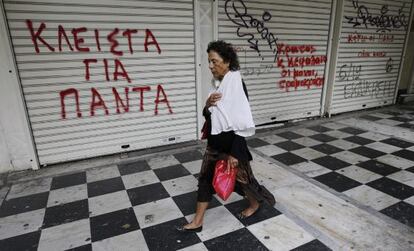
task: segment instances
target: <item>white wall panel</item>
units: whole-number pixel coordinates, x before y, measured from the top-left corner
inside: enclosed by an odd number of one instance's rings
[[[402,59],[405,41],[407,35],[412,1],[408,0],[395,1],[379,0],[345,0],[343,9],[340,39],[332,100],[330,111],[332,114],[386,105],[393,103],[400,70],[400,63]]]
[[[160,1],[144,0],[137,1],[125,0],[77,0],[66,2],[55,0],[5,0],[4,4],[20,78],[39,159],[42,165],[152,147],[196,139],[196,99],[195,80],[193,0]],[[63,91],[75,90],[79,98],[76,98],[74,92],[62,97]],[[87,66],[84,62],[85,58],[96,60]],[[142,93],[143,100],[140,91],[132,88],[149,88]],[[128,88],[128,107],[125,89]],[[76,39],[76,29],[87,28],[77,33]],[[129,38],[127,29],[133,30]],[[118,44],[114,46],[114,39]],[[116,93],[119,95],[118,103]]]
[[[331,0],[308,1],[300,0],[219,0],[218,33],[219,38],[232,43],[237,48],[242,73],[250,95],[250,102],[254,118],[256,124],[261,124],[276,121],[316,116],[320,115],[321,97],[325,73],[325,69],[332,4]],[[315,80],[310,86],[284,87],[284,81],[304,80],[306,79]],[[295,64],[290,60],[305,60],[305,65]],[[309,62],[313,58],[318,58],[318,62]],[[305,74],[308,76],[300,76],[296,74]],[[295,50],[300,48],[296,51],[290,51],[291,48]]]

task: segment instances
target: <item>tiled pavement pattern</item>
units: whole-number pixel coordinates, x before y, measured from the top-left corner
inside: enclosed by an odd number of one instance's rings
[[[342,193],[358,202],[382,213],[414,229],[414,138],[401,139],[348,126],[337,121],[281,132],[251,139],[248,142],[249,146],[281,163],[306,175],[338,192]],[[384,111],[362,116],[358,119],[373,121],[377,123],[397,127],[414,132],[414,110],[389,111]]]
[[[183,234],[176,231],[175,227],[183,224],[190,220],[195,208],[197,182],[196,178],[200,167],[202,155],[199,150],[171,155],[161,156],[146,160],[115,166],[91,169],[67,175],[40,179],[26,183],[13,185],[0,209],[0,250],[159,250],[237,250],[324,250],[331,250],[320,241],[273,207],[264,206],[254,218],[240,221],[234,216],[248,205],[240,196],[234,195],[226,202],[214,198],[206,215],[204,230],[200,233]]]

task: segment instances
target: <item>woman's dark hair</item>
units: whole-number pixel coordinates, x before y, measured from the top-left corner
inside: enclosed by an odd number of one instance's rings
[[[207,52],[208,54],[211,50],[217,53],[222,57],[224,62],[229,63],[229,68],[231,71],[235,71],[240,69],[240,67],[239,62],[237,54],[232,45],[221,40],[217,40],[219,41],[213,41],[208,44]]]

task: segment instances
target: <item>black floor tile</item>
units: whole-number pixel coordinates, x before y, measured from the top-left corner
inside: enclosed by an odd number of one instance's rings
[[[51,188],[52,190],[72,186],[83,184],[87,183],[86,182],[86,172],[81,172],[77,173],[66,175],[55,177],[52,180]]]
[[[204,242],[204,243],[208,250],[220,251],[237,250],[250,250],[261,251],[268,250],[256,237],[245,228],[214,238]]]
[[[176,196],[172,198],[183,214],[185,216],[195,213],[196,208],[197,196],[197,192],[195,191],[193,192],[192,192]],[[216,199],[213,195],[213,197],[209,204],[208,209],[223,205]]]
[[[156,184],[145,185],[147,186],[138,187],[127,190],[128,195],[132,204],[132,206],[134,206],[145,203],[162,199],[169,197],[168,193],[162,185],[161,183],[154,183]]]
[[[139,225],[134,212],[132,208],[129,208],[117,211],[116,211],[101,215],[90,218],[91,238],[93,242],[108,238],[119,235],[139,229]]]
[[[92,251],[92,244],[88,244],[86,245],[80,246],[72,249],[64,250],[67,251]]]
[[[156,175],[160,180],[161,181],[170,180],[168,179],[173,179],[189,175],[191,175],[191,173],[185,168],[182,165],[178,164],[180,165],[175,165],[162,168],[156,169],[153,170]]]
[[[308,129],[318,132],[322,133],[324,132],[331,131],[332,129],[325,127],[321,125],[315,125],[317,126],[308,127]]]
[[[354,180],[342,175],[335,172],[331,172],[326,174],[315,177],[313,178],[316,180],[330,187],[339,192],[343,192],[358,186],[362,185],[362,184]]]
[[[312,241],[302,245],[296,248],[291,250],[292,251],[330,251],[331,249],[318,240],[316,239]]]
[[[247,145],[251,147],[255,148],[263,146],[269,145],[269,143],[260,139],[256,138],[252,138],[247,140]]]
[[[414,143],[413,143],[406,141],[394,138],[389,138],[387,139],[381,140],[380,142],[395,146],[402,148],[408,148],[414,145]]]
[[[334,154],[345,150],[342,149],[329,144],[318,144],[320,145],[311,146],[312,149],[316,150],[325,154]]]
[[[44,208],[46,207],[48,199],[49,193],[50,192],[43,192],[45,193],[40,193],[32,195],[26,196],[21,197],[8,200],[4,200],[2,206],[1,204],[0,213],[0,217],[4,217],[16,214],[22,213],[39,209]]]
[[[404,158],[409,160],[414,161],[414,152],[409,150],[403,149],[405,150],[401,150],[393,153],[391,154],[393,155]]]
[[[412,121],[412,119],[407,118],[400,116],[397,116],[389,118],[388,119],[401,122],[405,123],[408,122]]]
[[[292,165],[297,164],[302,162],[306,162],[307,160],[299,156],[289,152],[285,152],[287,153],[284,153],[272,156],[271,157],[280,162],[286,165]]]
[[[404,170],[409,171],[413,173],[414,173],[414,166],[412,167],[411,167],[407,169]]]
[[[256,223],[273,217],[281,214],[278,210],[271,206],[270,206],[266,203],[262,203],[260,207],[256,213],[252,216],[246,219],[240,220],[245,226],[252,225]],[[224,206],[233,214],[233,215],[237,217],[237,215],[249,206],[249,202],[247,200],[243,199],[235,202],[230,203]]]
[[[340,131],[351,134],[356,135],[361,134],[367,132],[365,131],[357,128],[351,127],[344,127],[346,128],[342,128],[338,130]]]
[[[414,130],[414,124],[406,123],[401,124],[397,125],[397,126],[410,129]]]
[[[275,134],[278,136],[291,140],[301,138],[305,136],[303,136],[293,132],[287,131],[286,132]]]
[[[403,200],[410,197],[414,195],[414,188],[411,187],[393,180],[386,177],[384,177],[368,183],[366,185],[376,189],[385,193],[401,200]]]
[[[402,201],[382,210],[380,212],[394,219],[395,219],[408,226],[414,228],[414,206],[409,204]]]
[[[318,134],[310,136],[310,138],[311,138],[318,141],[326,143],[327,142],[333,141],[338,139],[337,138],[321,133],[319,134]]]
[[[289,141],[283,141],[285,142],[281,142],[274,144],[274,145],[279,147],[287,151],[292,151],[300,149],[306,147],[295,142]]]
[[[365,145],[375,142],[374,140],[371,140],[363,137],[355,136],[356,135],[344,138],[344,140],[346,140],[353,143],[361,145]]]
[[[191,246],[201,242],[199,238],[196,233],[182,233],[176,230],[176,227],[181,226],[187,224],[186,218],[180,218],[174,220],[153,226],[142,229],[142,232],[149,249],[150,250],[176,250]]]
[[[359,117],[366,120],[375,121],[382,119],[382,118],[377,117],[369,115],[364,115]]]
[[[36,251],[39,243],[40,235],[40,231],[35,231],[37,232],[33,232],[13,237],[5,239],[0,240],[0,250],[5,251],[16,251],[20,250],[31,251]]]
[[[51,207],[47,208],[46,209],[42,227],[43,229],[46,228],[83,219],[88,218],[89,216],[88,200],[82,200]]]
[[[143,161],[139,161],[130,163],[120,164],[118,167],[119,170],[121,175],[126,175],[140,172],[144,171],[151,170],[150,166],[148,165],[147,161],[141,160]]]
[[[349,151],[369,158],[372,159],[385,155],[386,153],[373,149],[363,146],[361,146],[356,148],[350,149],[349,150]]]
[[[325,156],[311,160],[313,162],[332,170],[337,170],[351,165],[350,163],[346,162],[331,156]]]
[[[376,160],[369,160],[367,161],[358,163],[357,166],[361,167],[378,174],[385,176],[396,172],[401,171],[401,169],[385,164]]]
[[[195,150],[191,151],[189,151],[181,153],[174,154],[174,157],[181,163],[189,162],[199,160],[203,158],[203,156],[199,151]]]
[[[90,183],[87,184],[88,193],[88,197],[92,197],[101,195],[109,193],[116,192],[121,190],[125,190],[125,188],[121,177],[115,177],[117,178],[113,178],[94,182]]]
[[[392,111],[382,111],[381,113],[395,116],[399,116],[402,115],[402,112]]]

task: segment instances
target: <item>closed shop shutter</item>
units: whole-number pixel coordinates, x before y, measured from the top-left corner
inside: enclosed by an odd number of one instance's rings
[[[332,114],[343,112],[375,107],[393,103],[398,83],[401,61],[403,55],[405,40],[407,36],[412,0],[395,1],[387,0],[345,0],[344,3],[339,46],[331,111]]]
[[[219,1],[218,30],[219,38],[232,43],[237,49],[242,71],[250,96],[250,101],[254,118],[256,124],[315,116],[320,115],[322,89],[325,77],[325,71],[332,4],[331,0],[308,1],[304,0],[257,0],[251,1],[233,0]]]
[[[196,139],[196,101],[195,78],[193,0],[160,1],[142,0],[74,0],[68,1],[48,0],[14,1],[5,0],[4,4],[25,100],[39,158],[41,165],[103,155],[192,140]]]

